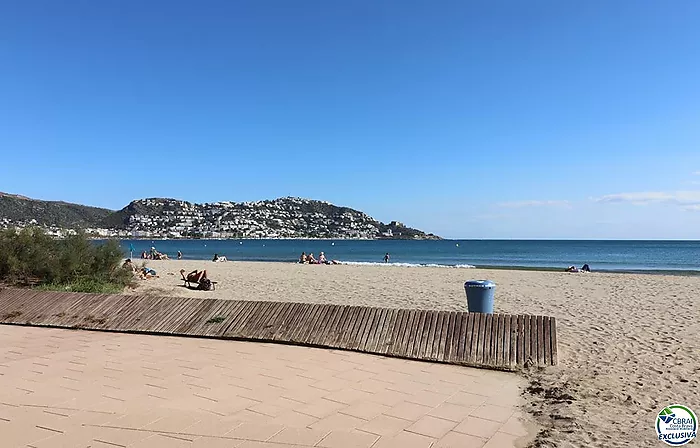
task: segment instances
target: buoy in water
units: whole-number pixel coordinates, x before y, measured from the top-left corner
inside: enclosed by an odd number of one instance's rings
[[[459,247],[459,243],[456,243],[456,247]]]

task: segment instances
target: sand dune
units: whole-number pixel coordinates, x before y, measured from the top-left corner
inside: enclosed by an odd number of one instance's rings
[[[544,428],[536,442],[536,446],[659,446],[654,429],[655,415],[665,405],[681,402],[700,412],[700,277],[629,274],[572,274],[551,272],[371,266],[314,266],[298,264],[189,261],[149,261],[148,265],[158,271],[160,278],[140,282],[135,293],[143,293],[250,300],[296,301],[449,310],[466,310],[463,281],[476,278],[487,278],[497,283],[496,312],[544,314],[557,317],[560,366],[523,372],[531,386],[524,393],[523,405]],[[191,291],[181,286],[179,270],[207,269],[210,278],[218,282],[216,292]]]

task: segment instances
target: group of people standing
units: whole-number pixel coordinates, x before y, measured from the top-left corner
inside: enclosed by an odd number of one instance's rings
[[[326,256],[325,256],[324,252],[320,252],[318,259],[315,258],[313,253],[306,254],[306,252],[302,252],[299,259],[299,264],[341,264],[336,260],[327,260]]]

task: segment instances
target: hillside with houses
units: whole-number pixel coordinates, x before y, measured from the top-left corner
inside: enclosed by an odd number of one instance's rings
[[[122,209],[115,211],[60,202],[40,201],[13,195],[0,195],[0,227],[24,227],[30,225],[38,225],[57,236],[80,229],[98,237],[140,238],[303,238],[356,239],[439,239],[438,236],[408,227],[396,221],[385,224],[360,211],[322,201],[292,197],[250,202],[233,202],[227,201],[199,204],[175,199],[153,198],[135,200]],[[51,214],[36,212],[51,209]],[[10,200],[12,208],[4,206]]]

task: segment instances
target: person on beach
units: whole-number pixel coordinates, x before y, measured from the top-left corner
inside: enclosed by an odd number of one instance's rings
[[[143,267],[140,272],[140,278],[143,279],[157,278],[158,276],[155,270],[152,269],[147,267]]]
[[[333,265],[337,265],[342,264],[339,260],[328,260],[325,255],[322,251],[319,256],[319,261],[318,259],[319,264]]]
[[[180,260],[182,259],[182,255],[181,251],[178,250],[177,253],[177,259]]]
[[[199,283],[202,280],[207,278],[207,275],[206,270],[198,271],[199,270],[195,270],[191,272],[186,276],[187,281],[195,283]],[[179,272],[184,275],[185,270],[183,269]]]
[[[588,264],[584,264],[581,269],[582,272],[591,272],[590,268]]]
[[[299,263],[302,264],[306,264],[307,262],[307,256],[305,252],[302,252],[301,256],[300,254]]]
[[[578,273],[579,271],[579,270],[576,266],[572,265],[566,269],[566,272],[574,273]]]
[[[317,262],[315,258],[314,257],[313,253],[310,253],[307,258],[308,263],[311,264],[317,264]]]
[[[390,258],[390,254],[387,252],[384,257],[384,262],[387,263],[389,262]]]
[[[126,269],[132,272],[136,272],[136,268],[131,259],[128,259],[123,263],[122,268]]]

